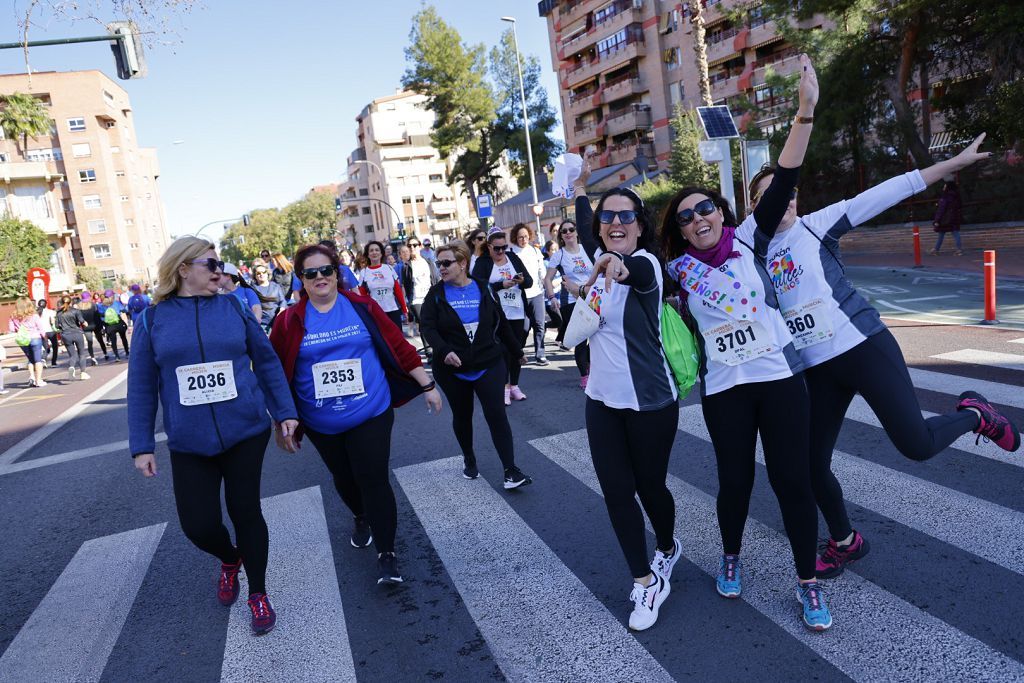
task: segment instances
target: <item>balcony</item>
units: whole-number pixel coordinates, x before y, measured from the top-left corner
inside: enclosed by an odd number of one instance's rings
[[[712,99],[716,101],[736,95],[739,92],[738,87],[739,76],[731,76],[713,81],[711,91]]]
[[[752,85],[760,85],[766,82],[769,67],[775,74],[783,76],[793,74],[799,70],[799,56],[794,49],[792,52],[780,58],[774,58],[774,55],[754,63],[754,72]]]
[[[645,92],[648,90],[643,79],[637,74],[627,74],[629,75],[619,77],[615,80],[611,82],[606,82],[602,90],[602,102],[607,103],[620,99]]]
[[[63,175],[49,168],[48,162],[42,161],[28,161],[24,162],[14,162],[0,163],[0,180],[5,184],[20,180],[43,180],[47,182],[57,182],[63,180]]]
[[[644,41],[635,37],[624,43],[622,43],[610,50],[599,55],[600,62],[598,62],[600,71],[610,71],[626,64],[632,60],[646,55],[646,47]]]
[[[598,133],[598,128],[599,124],[593,122],[579,126],[573,127],[573,135],[572,146],[582,147],[591,143],[596,142],[602,138],[602,135]]]
[[[576,85],[580,84],[593,77],[600,71],[602,67],[601,63],[596,60],[590,61],[583,60],[570,69],[565,71],[563,75],[563,88],[571,88]]]
[[[431,210],[435,216],[444,215],[452,215],[456,213],[456,204],[454,200],[448,199],[444,200],[436,200],[430,203]]]
[[[623,112],[614,114],[609,114],[605,121],[607,128],[607,135],[613,136],[639,129],[649,129],[652,124],[652,119],[650,110],[630,108]]]
[[[709,63],[719,61],[738,52],[734,46],[734,39],[738,32],[737,28],[733,27],[720,32],[715,33],[716,37],[721,37],[717,41],[712,43],[710,39],[711,33],[709,32],[707,47],[707,58]]]
[[[621,0],[613,4],[618,7],[617,13],[594,25],[588,33],[596,41],[604,39],[632,23],[641,21],[642,19],[639,9],[635,8],[630,0]]]
[[[586,0],[570,0],[559,6],[557,19],[555,21],[555,30],[559,31],[583,17],[588,13]]]
[[[782,37],[774,21],[770,21],[758,26],[750,29],[750,33],[747,40],[747,45],[752,48],[762,47],[777,40],[781,41]]]
[[[569,97],[568,112],[572,115],[577,117],[586,112],[600,106],[601,99],[599,89],[595,87],[584,92],[571,94]]]

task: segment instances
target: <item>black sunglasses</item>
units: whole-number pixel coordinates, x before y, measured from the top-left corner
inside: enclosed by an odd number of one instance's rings
[[[418,243],[414,243],[410,242],[407,246],[412,247],[419,247],[422,246]]]
[[[560,230],[560,234],[564,235],[569,234],[575,233],[577,228],[573,227],[568,227]],[[621,217],[620,220],[622,220]]]
[[[676,214],[676,221],[679,227],[684,227],[693,221],[695,217],[695,213],[705,217],[715,212],[718,208],[710,197],[698,203],[691,209],[684,209]]]
[[[599,219],[601,223],[608,224],[612,224],[616,216],[618,216],[620,224],[627,225],[636,222],[637,218],[637,212],[633,210],[614,211],[605,209],[599,212]]]
[[[192,264],[203,265],[212,273],[219,271],[223,273],[224,265],[224,261],[218,260],[214,258],[209,258],[205,259],[199,259],[189,262]]]
[[[302,277],[307,280],[313,280],[317,278],[318,274],[326,278],[330,277],[335,274],[336,270],[334,266],[329,264],[315,268],[306,268],[301,271]]]
[[[439,259],[435,261],[439,267],[447,269],[457,262],[456,260],[444,259]]]
[[[483,235],[476,235],[478,236],[472,238],[472,241],[481,241],[485,240],[485,236]]]
[[[503,253],[508,249],[508,245],[499,245],[490,245],[490,249],[497,253]]]

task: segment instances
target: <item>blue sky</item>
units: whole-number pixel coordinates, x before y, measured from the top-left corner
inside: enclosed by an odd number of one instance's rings
[[[165,38],[175,43],[147,48],[148,78],[119,82],[131,95],[139,144],[158,148],[161,167],[161,188],[171,234],[191,233],[206,222],[239,215],[248,209],[281,206],[303,195],[311,186],[338,181],[344,174],[346,157],[356,145],[354,118],[371,99],[395,92],[406,65],[404,54],[413,15],[421,6],[420,0],[378,0],[374,2],[282,2],[208,0],[205,5],[171,22],[178,35]],[[520,51],[540,57],[550,101],[557,109],[557,81],[551,67],[546,21],[538,16],[536,2],[529,0],[436,0],[435,8],[470,43],[496,44],[507,24],[498,19],[504,15],[517,16]],[[31,60],[33,71],[99,69],[114,77],[113,57],[106,43],[33,48]],[[35,29],[32,39],[95,35],[103,30],[91,24],[61,25],[51,22],[46,30]],[[24,72],[20,50],[0,51],[0,69],[4,73]],[[13,13],[6,20],[5,42],[19,39]],[[219,235],[219,224],[206,232]]]

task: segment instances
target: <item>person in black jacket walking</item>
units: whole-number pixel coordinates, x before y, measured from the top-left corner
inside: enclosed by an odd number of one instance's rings
[[[492,228],[487,235],[488,252],[478,258],[472,272],[472,277],[487,284],[495,294],[518,342],[515,351],[506,358],[508,373],[504,389],[504,403],[509,406],[512,400],[524,400],[528,397],[518,387],[521,369],[517,360],[525,343],[531,322],[526,315],[526,290],[533,286],[533,277],[519,257],[509,247],[504,231],[499,228]]]
[[[86,325],[86,321],[81,312],[74,306],[72,298],[66,295],[61,297],[55,321],[55,328],[70,356],[68,375],[70,380],[76,380],[76,367],[78,371],[77,378],[81,380],[90,379],[90,375],[86,372],[86,342],[83,330]]]
[[[504,489],[513,489],[533,482],[515,464],[512,432],[501,397],[501,389],[506,377],[505,357],[518,365],[525,361],[521,336],[516,336],[494,294],[485,282],[468,277],[470,253],[464,242],[457,240],[440,246],[435,258],[442,280],[429,289],[421,309],[421,332],[434,351],[432,365],[435,380],[449,401],[453,414],[453,429],[465,457],[463,475],[469,480],[478,476],[472,433],[473,393],[479,398],[494,444],[504,468]]]

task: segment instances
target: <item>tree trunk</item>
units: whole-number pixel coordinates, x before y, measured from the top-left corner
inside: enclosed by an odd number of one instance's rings
[[[691,22],[694,28],[694,41],[695,63],[697,68],[699,89],[701,102],[705,106],[711,106],[713,103],[709,78],[708,67],[705,24],[703,14],[703,0],[691,0]]]
[[[933,163],[927,147],[922,140],[917,127],[916,121],[907,99],[905,90],[901,89],[899,85],[894,78],[888,78],[883,81],[883,86],[893,106],[896,120],[909,150],[919,168],[927,167]]]
[[[929,96],[930,82],[927,57],[923,57],[920,62],[919,73],[920,87],[922,95],[921,102],[922,132],[923,141],[930,146],[931,142],[931,125],[930,116],[931,114]]]

